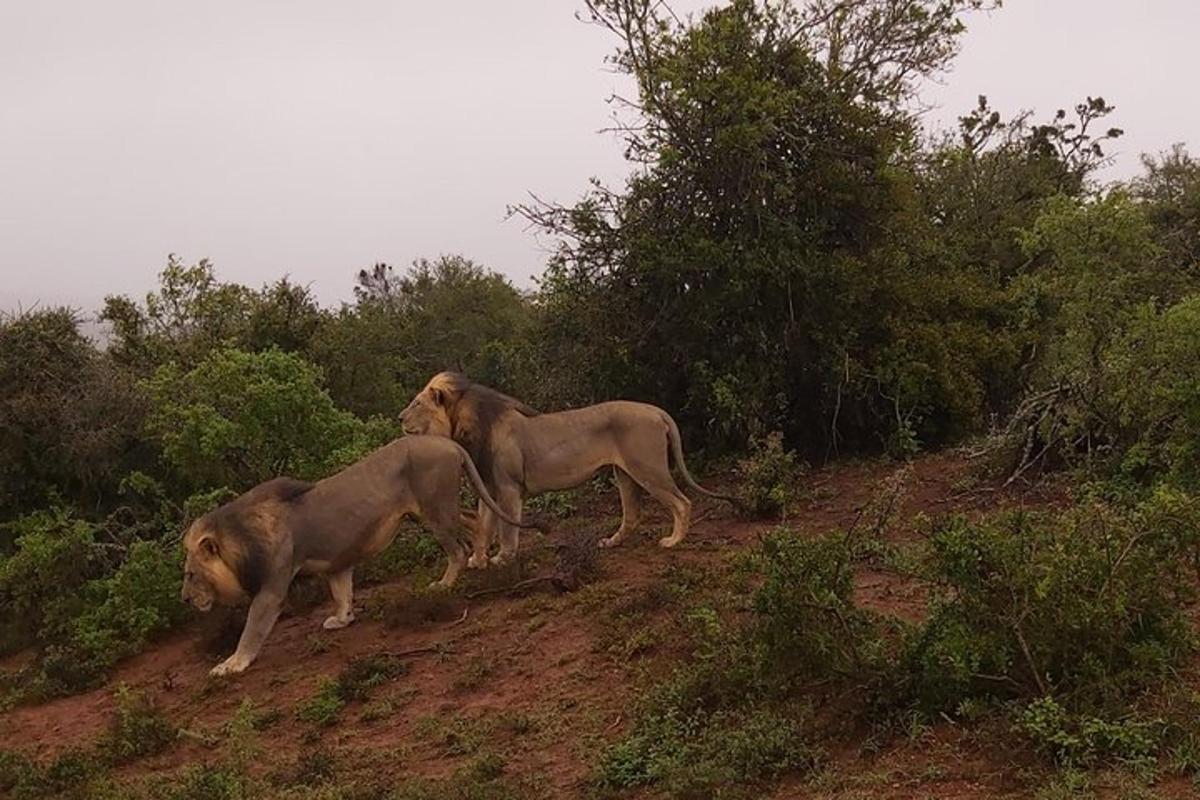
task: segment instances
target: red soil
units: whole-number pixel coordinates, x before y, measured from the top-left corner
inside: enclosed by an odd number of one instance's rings
[[[599,750],[627,730],[640,676],[652,663],[606,647],[606,617],[599,612],[619,598],[637,596],[675,570],[718,564],[774,525],[737,521],[725,505],[705,500],[696,503],[696,524],[683,546],[666,552],[654,544],[667,524],[666,516],[648,502],[643,529],[619,548],[600,552],[601,577],[582,591],[564,596],[538,590],[521,597],[493,594],[470,601],[464,621],[390,627],[366,617],[340,632],[321,630],[328,603],[280,620],[257,662],[241,676],[214,682],[206,674],[218,658],[204,651],[201,625],[182,630],[119,666],[107,687],[0,714],[0,749],[17,749],[45,762],[70,747],[86,747],[107,729],[114,712],[113,687],[123,682],[150,697],[174,723],[192,733],[166,752],[123,769],[128,775],[169,772],[187,764],[217,761],[220,753],[207,743],[247,697],[261,710],[279,709],[282,718],[263,733],[265,769],[285,769],[315,745],[334,752],[339,769],[368,770],[376,777],[440,776],[463,764],[470,724],[487,720],[487,743],[513,753],[506,770],[517,776],[535,776],[545,797],[580,797]],[[788,524],[813,533],[876,524],[878,497],[907,469],[886,536],[902,540],[916,535],[915,518],[953,512],[973,514],[1002,506],[1057,505],[1067,496],[1062,486],[1044,485],[1028,493],[970,479],[971,465],[961,457],[950,453],[922,457],[907,467],[877,462],[842,463],[804,478],[805,502]],[[872,784],[854,790],[855,796],[967,798],[1020,793],[1005,755],[981,750],[962,729],[948,723],[871,756],[854,751],[834,755],[841,772],[877,775]],[[322,729],[297,719],[293,711],[314,695],[322,678],[335,677],[351,660],[382,652],[398,653],[435,647],[441,650],[408,656],[409,673],[376,689],[370,700],[389,699],[395,708],[378,721],[364,721],[359,703],[347,708],[336,725]],[[861,602],[878,611],[911,619],[920,615],[924,600],[918,587],[884,570],[863,570],[857,579]],[[615,490],[591,501],[578,514],[591,532],[608,534],[620,518]],[[774,797],[835,797],[849,789],[834,782],[827,790],[785,783]],[[381,585],[357,592],[356,603],[371,607],[397,592],[397,585]],[[430,730],[457,717],[468,720],[458,732],[430,735]],[[529,732],[505,720],[531,719]]]

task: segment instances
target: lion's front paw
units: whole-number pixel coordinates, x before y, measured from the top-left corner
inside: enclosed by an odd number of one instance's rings
[[[513,554],[507,553],[502,551],[493,556],[489,560],[490,564],[497,567],[501,567],[511,562],[514,558]]]
[[[483,569],[487,568],[489,564],[489,560],[486,555],[478,555],[472,554],[467,563],[468,568],[475,569]]]
[[[211,669],[209,674],[213,676],[222,676],[241,673],[249,666],[250,660],[239,657],[235,654]]]
[[[678,545],[682,541],[682,537],[677,538],[673,536],[669,536],[663,538],[658,541],[659,546],[665,548],[672,548]]]
[[[334,630],[346,627],[356,620],[354,613],[350,613],[345,616],[331,616],[326,619],[323,624],[323,628],[327,630]]]
[[[601,548],[611,548],[619,545],[621,540],[620,535],[614,534],[613,536],[600,539],[597,545]]]

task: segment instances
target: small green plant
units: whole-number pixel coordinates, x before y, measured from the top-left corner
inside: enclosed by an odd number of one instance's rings
[[[398,786],[390,796],[394,800],[519,800],[540,795],[539,787],[530,783],[511,779],[506,776],[506,764],[501,757],[493,753],[481,753],[447,777],[440,779],[417,778],[405,782]]]
[[[173,780],[159,786],[159,796],[172,800],[243,800],[250,796],[249,791],[250,781],[244,772],[234,767],[222,765],[205,765],[189,768],[180,779]]]
[[[330,782],[335,778],[336,773],[334,757],[330,752],[320,749],[304,751],[298,758],[291,784],[299,786],[314,787]]]
[[[298,718],[322,727],[330,726],[337,721],[342,710],[348,703],[365,701],[374,688],[405,673],[408,669],[400,659],[385,655],[371,655],[351,662],[336,679],[324,678],[319,682],[317,693],[297,710]]]
[[[526,508],[532,512],[549,515],[561,519],[572,516],[577,510],[576,493],[572,491],[553,491],[537,495],[529,499],[526,503]]]
[[[536,719],[528,714],[518,711],[503,711],[495,722],[498,730],[505,731],[517,736],[523,736],[537,729],[538,723]]]
[[[753,440],[750,455],[738,462],[738,472],[741,479],[741,498],[748,513],[760,517],[785,517],[798,494],[798,483],[805,469],[793,452],[784,449],[782,433],[774,432],[764,438]]]
[[[489,737],[486,727],[477,720],[470,719],[463,717],[457,717],[449,722],[440,725],[435,737],[446,755],[451,756],[471,755],[479,752],[487,742]]]
[[[651,784],[660,786],[670,797],[715,797],[754,796],[753,788],[786,772],[814,768],[819,762],[819,750],[810,742],[802,719],[782,715],[769,705],[748,704],[742,707],[709,711],[701,704],[682,704],[672,698],[669,688],[651,701],[652,707],[640,719],[630,735],[604,753],[596,780],[599,787],[613,792]]]
[[[1142,720],[1131,718],[1112,721],[1089,715],[1071,714],[1052,698],[1044,697],[1027,704],[1017,715],[1016,728],[1030,740],[1038,750],[1052,757],[1062,765],[1070,767],[1087,767],[1106,760],[1113,760],[1128,765],[1147,764],[1154,758],[1165,732],[1163,720]]]
[[[469,691],[480,687],[495,671],[495,661],[489,656],[481,654],[475,654],[459,672],[452,684],[454,689],[458,691]]]
[[[123,684],[117,688],[115,715],[107,733],[99,745],[99,749],[106,759],[113,763],[123,763],[161,752],[170,746],[177,738],[177,729],[148,698]]]
[[[18,800],[66,797],[91,797],[89,789],[104,777],[104,764],[92,752],[76,749],[69,749],[60,754],[55,760],[44,766],[39,765],[22,756],[5,751],[0,751],[0,792],[6,797],[10,795]]]
[[[337,681],[329,678],[321,678],[316,694],[303,704],[297,711],[297,717],[302,720],[319,726],[326,727],[336,722],[345,703],[341,695],[340,689]]]
[[[372,690],[384,683],[404,675],[407,671],[407,665],[397,657],[384,654],[376,654],[353,660],[344,670],[338,679],[339,694],[345,702],[361,702],[367,698]]]
[[[356,581],[366,584],[394,580],[420,570],[428,570],[436,567],[444,556],[443,551],[435,538],[423,531],[414,524],[406,526],[388,547],[381,553],[362,565],[361,569],[356,569]]]

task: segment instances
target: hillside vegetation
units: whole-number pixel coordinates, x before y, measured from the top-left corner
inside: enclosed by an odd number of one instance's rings
[[[1156,782],[1185,797],[1200,768],[1194,603],[1200,567],[1200,169],[1182,145],[1145,158],[1140,176],[1102,184],[1114,106],[1097,94],[1046,115],[994,109],[983,96],[950,133],[923,128],[918,89],[950,64],[979,0],[812,0],[806,3],[733,2],[686,21],[655,0],[587,0],[582,18],[614,36],[611,66],[633,77],[637,96],[616,100],[630,176],[621,187],[592,183],[574,204],[535,201],[509,209],[555,245],[532,292],[460,254],[347,272],[355,300],[328,308],[288,277],[258,288],[223,281],[212,263],[171,257],[145,298],[109,297],[97,314],[112,330],[104,347],[81,335],[77,309],[40,309],[0,319],[0,787],[16,797],[258,797],[797,796],[958,796],[1145,792]],[[324,589],[301,581],[286,620],[245,679],[203,680],[230,631],[196,618],[179,600],[181,531],[200,514],[277,474],[315,480],[399,435],[397,414],[433,373],[452,368],[548,411],[621,397],[658,403],[678,420],[692,467],[743,496],[748,513],[697,503],[697,533],[677,555],[632,542],[631,550],[597,554],[593,543],[618,521],[606,474],[581,489],[531,501],[561,521],[550,541],[529,537],[521,565],[476,576],[458,594],[431,596],[410,589],[438,565],[438,548],[414,527],[365,571],[367,619],[336,637],[315,630]]]

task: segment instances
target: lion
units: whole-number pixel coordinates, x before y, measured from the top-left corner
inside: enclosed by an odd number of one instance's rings
[[[612,465],[622,504],[622,521],[616,533],[600,541],[601,547],[616,547],[638,524],[641,512],[639,490],[644,490],[669,509],[674,519],[671,533],[658,542],[668,549],[683,541],[689,530],[691,503],[673,480],[669,464],[672,457],[685,484],[695,491],[736,504],[738,499],[706,490],[693,479],[686,467],[679,430],[673,418],[661,408],[641,402],[613,401],[555,413],[540,413],[520,401],[472,381],[460,373],[444,372],[435,375],[399,415],[405,433],[450,437],[466,448],[501,508],[513,519],[521,519],[523,499],[543,492],[577,487],[601,468]],[[477,569],[488,565],[487,553],[493,534],[499,526],[499,551],[490,563],[501,564],[515,556],[518,544],[518,529],[480,504],[469,566]]]
[[[507,514],[490,495],[468,453],[451,439],[428,436],[411,436],[397,439],[341,471],[315,483],[280,477],[267,481],[194,521],[184,536],[185,559],[182,600],[205,612],[215,604],[234,605],[249,600],[249,613],[235,653],[210,671],[214,676],[242,672],[254,661],[275,623],[293,578],[300,573],[326,575],[335,608],[322,627],[340,629],[353,622],[352,575],[354,565],[384,550],[394,540],[403,516],[416,515],[433,531],[449,558],[446,572],[432,587],[449,587],[457,580],[468,557],[461,530],[472,532],[475,515],[459,510],[459,489],[464,469],[484,508],[509,524],[546,530],[542,522],[525,523]]]

